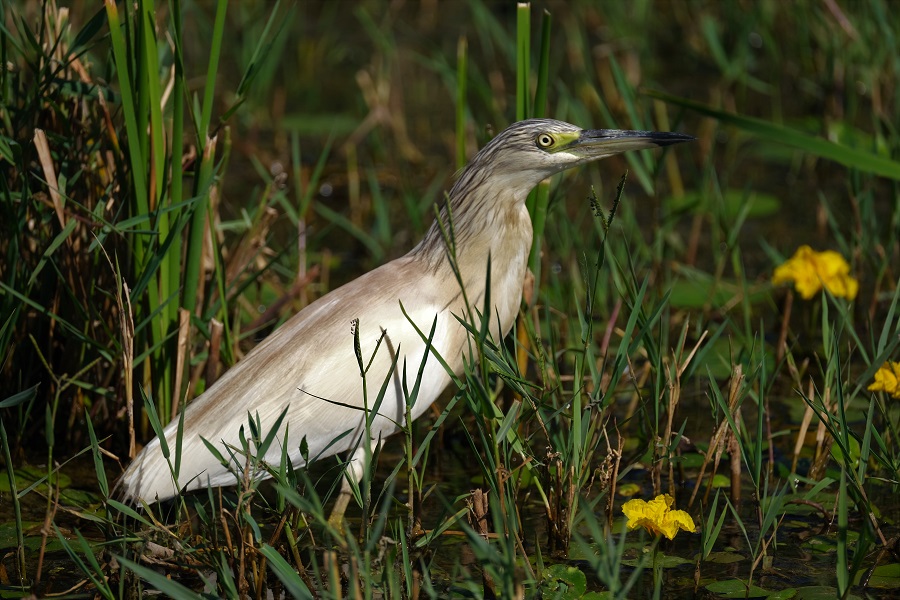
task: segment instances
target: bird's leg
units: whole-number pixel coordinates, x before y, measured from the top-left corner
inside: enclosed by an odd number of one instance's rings
[[[535,299],[535,293],[536,281],[534,273],[532,272],[530,268],[526,268],[526,272],[523,281],[522,298],[526,308],[530,308],[533,306]]]
[[[527,368],[529,341],[524,321],[529,315],[529,310],[533,305],[535,298],[535,277],[530,268],[527,268],[523,282],[522,298],[525,306],[524,312],[522,313],[517,321],[516,336],[519,343],[517,347],[517,363],[520,373],[525,373]]]
[[[329,518],[329,524],[343,531],[343,517],[353,495],[353,489],[351,481],[359,483],[363,478],[367,465],[367,453],[365,447],[358,447],[351,455],[342,479],[341,487]],[[372,440],[371,445],[371,454],[375,452],[379,444],[379,440]]]
[[[352,495],[352,488],[348,478],[350,474],[345,472],[338,496],[328,520],[329,524],[343,532],[343,517]]]

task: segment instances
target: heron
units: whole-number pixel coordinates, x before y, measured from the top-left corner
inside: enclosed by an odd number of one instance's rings
[[[176,479],[157,437],[147,444],[126,469],[118,485],[125,499],[149,503],[170,499],[185,491],[237,483],[232,471],[243,467],[228,449],[239,447],[239,431],[249,415],[255,415],[265,432],[278,423],[278,440],[262,459],[277,466],[284,450],[295,468],[305,467],[307,461],[350,451],[344,478],[332,516],[343,513],[349,500],[349,479],[362,479],[367,452],[404,425],[407,414],[417,419],[451,382],[451,373],[462,374],[469,331],[461,324],[468,306],[481,306],[487,297],[492,306],[482,311],[493,339],[500,340],[509,332],[519,312],[533,232],[525,201],[530,191],[549,176],[582,164],[632,150],[666,146],[695,139],[682,133],[583,128],[558,120],[532,119],[515,122],[488,142],[458,174],[438,215],[423,238],[409,253],[373,270],[317,299],[286,321],[184,409],[180,468]],[[389,381],[376,414],[370,414],[374,399],[365,397],[358,356],[364,357],[369,390]],[[162,432],[169,448],[174,448],[180,419],[176,418]],[[403,388],[411,389],[417,377],[420,382],[414,405],[408,411]],[[205,447],[204,439],[236,462],[225,465]],[[268,472],[253,473],[254,477],[265,478]],[[452,240],[448,239],[448,226],[452,226]]]

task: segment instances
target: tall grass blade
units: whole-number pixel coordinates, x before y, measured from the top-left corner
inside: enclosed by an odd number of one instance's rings
[[[270,567],[285,587],[285,589],[292,598],[303,600],[313,600],[315,597],[295,570],[282,556],[277,550],[268,544],[264,543],[259,549],[260,553],[266,557]]]
[[[694,101],[657,91],[647,91],[648,95],[716,119],[723,123],[737,127],[757,136],[765,141],[788,145],[822,158],[828,159],[863,173],[869,173],[900,181],[900,163],[875,153],[853,148],[806,134],[798,130],[769,121],[722,111]]]

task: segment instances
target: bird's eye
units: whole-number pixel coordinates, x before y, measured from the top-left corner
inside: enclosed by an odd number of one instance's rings
[[[549,148],[554,145],[554,138],[548,134],[545,133],[537,135],[536,142],[539,147],[544,149]]]

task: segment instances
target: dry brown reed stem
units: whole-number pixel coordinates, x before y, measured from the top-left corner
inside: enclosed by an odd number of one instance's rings
[[[209,188],[209,205],[200,218],[204,219],[203,241],[201,248],[199,262],[201,267],[197,276],[197,281],[185,281],[183,286],[196,286],[197,290],[195,312],[199,318],[204,304],[206,289],[205,281],[207,274],[215,271],[215,267],[213,255],[213,230],[210,215],[218,215],[218,188],[216,183],[210,183]],[[202,162],[213,161],[218,135],[207,136],[202,153]]]
[[[766,438],[768,446],[768,471],[771,475],[774,471],[775,465],[775,445],[773,440],[771,422],[771,413],[769,399],[769,395],[766,393],[763,400],[764,404],[764,414]],[[759,390],[761,398],[763,395],[763,390]],[[731,462],[735,462],[733,458]]]
[[[683,262],[685,265],[694,266],[696,262],[696,258],[699,250],[699,241],[705,229],[704,224],[705,215],[701,212],[697,212],[693,217],[687,245]]]
[[[795,443],[791,468],[791,473],[795,473],[799,459],[799,455],[802,450],[808,430],[810,424],[814,413],[811,403],[814,397],[815,389],[812,378],[810,378],[808,387],[807,398],[808,400],[800,426]]]
[[[489,527],[487,518],[489,509],[489,497],[480,487],[473,490],[471,495],[467,502],[469,508],[468,517],[471,527],[486,541],[489,537]],[[495,589],[495,585],[491,577],[487,571],[482,569],[485,597],[496,597]]]
[[[809,479],[818,480],[824,475],[825,468],[831,457],[829,449],[832,439],[827,430],[825,418],[827,420],[831,410],[830,391],[827,387],[822,397],[822,410],[816,432],[816,448],[813,462],[808,473]]]
[[[45,132],[41,129],[36,128],[34,132],[34,142],[44,176],[47,183],[51,199],[61,228],[65,230],[66,224],[66,219],[61,194],[59,193],[58,182],[48,141]],[[67,243],[71,243],[67,237]]]
[[[565,518],[561,487],[563,485],[562,481],[563,463],[559,452],[552,452],[549,448],[546,460],[546,469],[551,482],[549,486],[548,502],[545,506],[548,520],[548,534],[551,553],[556,552],[561,544],[561,540],[564,534],[562,530]]]
[[[283,307],[295,299],[299,299],[302,306],[307,302],[304,300],[309,284],[316,280],[320,272],[320,265],[315,265],[308,270],[304,270],[305,275],[301,278],[298,278],[287,292],[268,305],[264,312],[250,323],[243,328],[247,331],[253,331],[262,327],[267,324],[276,320]]]
[[[489,506],[488,496],[481,488],[477,488],[472,491],[471,497],[468,501],[470,510],[469,515],[470,524],[477,533],[487,540],[489,533],[487,518]]]
[[[663,460],[669,458],[668,453],[668,449],[671,441],[674,418],[674,414],[680,400],[681,390],[681,384],[680,377],[678,373],[677,356],[681,354],[683,350],[684,338],[686,331],[686,326],[682,331],[682,336],[679,342],[678,355],[673,355],[673,359],[676,363],[674,366],[676,373],[673,381],[671,372],[667,371],[668,387],[669,390],[668,397],[666,425],[660,448],[666,448],[666,457],[660,456],[657,464],[661,465]],[[674,497],[675,491],[673,464],[671,460],[667,460],[668,472],[669,494]],[[661,474],[661,469],[654,469],[657,481],[654,482],[654,495],[659,494],[661,489],[661,482],[658,481]]]
[[[722,419],[711,439],[687,507],[692,507],[710,462],[713,461],[712,473],[716,473],[726,442],[726,437],[729,427],[727,419]],[[737,407],[740,391],[744,377],[741,364],[734,364],[729,385],[728,408],[731,415],[739,414]],[[711,489],[712,478],[709,479],[704,496],[704,502],[708,501],[708,496]]]
[[[340,562],[336,551],[332,550],[329,550],[324,552],[323,561],[325,566],[325,570],[328,576],[328,580],[336,597],[340,596],[341,585],[340,580]]]
[[[729,454],[730,463],[731,487],[731,498],[733,503],[738,503],[741,498],[741,455],[739,442],[735,431],[729,431],[727,436],[726,447]],[[736,427],[740,428],[741,413],[738,410],[734,418]]]
[[[789,328],[789,324],[792,311],[793,297],[794,299],[793,290],[789,289],[786,294],[782,316],[781,327],[778,341],[776,347],[777,351],[776,356],[776,365],[781,362],[787,349],[786,344]]]
[[[615,329],[616,322],[623,302],[621,298],[618,298],[614,305],[607,323],[598,353],[602,361],[606,358],[611,340],[612,334]]]
[[[189,350],[190,328],[190,311],[180,307],[178,311],[179,317],[179,326],[177,339],[176,358],[175,381],[173,399],[170,416],[170,420],[175,419],[179,413],[182,395],[187,396],[187,389],[184,388],[183,383],[184,373],[190,361]]]
[[[513,533],[517,547],[521,553],[521,557],[527,559],[523,561],[524,566],[527,570],[528,576],[531,580],[536,580],[537,576],[530,562],[527,558],[529,556],[523,543],[522,538],[519,534],[519,530],[514,530]],[[516,504],[514,508],[516,513],[517,522],[522,523],[524,522],[520,513],[518,504]]]
[[[59,506],[59,500],[60,490],[59,486],[54,486],[52,480],[48,479],[47,483],[48,489],[48,508],[45,514],[45,519],[41,529],[41,541],[35,577],[35,585],[39,584],[41,580],[43,564],[46,548],[47,541],[53,532],[52,525],[55,519],[55,515]]]
[[[358,557],[356,554],[352,554],[349,558],[350,566],[350,574],[348,578],[348,584],[349,588],[347,597],[356,600],[362,600],[363,596],[360,586],[360,574]]]
[[[741,468],[740,449],[738,437],[742,421],[742,415],[740,411],[740,399],[741,389],[744,377],[742,370],[742,365],[738,364],[734,367],[737,377],[733,377],[729,389],[728,405],[734,424],[734,430],[729,429],[727,436],[726,445],[730,454],[731,486],[731,492],[732,502],[736,504],[741,499]],[[711,487],[707,488],[707,496]]]
[[[637,409],[641,398],[640,391],[646,385],[652,370],[648,364],[647,368],[644,368],[637,377],[635,381],[634,391],[626,411],[624,420],[626,421],[632,418]],[[633,377],[636,371],[630,357],[627,357],[629,370]]]
[[[247,523],[241,526],[240,513],[243,512],[249,515],[251,510],[251,501],[253,493],[251,487],[251,454],[249,451],[245,458],[242,481],[233,518],[240,534],[239,538],[240,542],[238,553],[238,590],[241,597],[246,597],[249,587],[249,583],[246,578],[247,548],[254,547],[252,531]],[[251,557],[251,566],[255,566],[255,560]]]
[[[205,384],[207,389],[213,385],[217,379],[219,374],[219,362],[222,339],[223,339],[224,326],[222,322],[212,317],[209,324],[210,329],[209,352],[206,367],[206,380]]]
[[[614,422],[617,440],[617,447],[615,451],[610,450],[610,454],[612,458],[612,468],[609,479],[609,493],[607,499],[607,525],[611,528],[613,524],[614,515],[613,511],[617,480],[624,448],[624,440],[619,431],[617,424]],[[603,430],[609,448],[609,439],[606,433],[606,429],[604,426]]]
[[[361,196],[360,173],[359,175],[358,159],[355,145],[345,147],[347,166],[347,192],[351,223],[358,228],[364,228],[367,216],[370,211],[370,206],[364,206]]]
[[[405,112],[402,101],[403,95],[403,86],[391,79],[393,74],[374,64],[369,70],[362,69],[356,73],[356,81],[369,111],[361,123],[348,138],[341,149],[343,153],[347,154],[361,144],[363,139],[377,126],[381,125],[390,130],[404,160],[409,163],[421,163],[424,157],[413,143],[408,134],[404,118]]]
[[[672,442],[674,418],[681,397],[681,378],[709,332],[705,330],[688,355],[684,358],[684,352],[689,324],[689,317],[683,325],[677,348],[672,354],[674,377],[673,379],[671,371],[667,371],[668,387],[667,419],[661,446],[663,448],[669,448]],[[661,489],[661,461],[665,458],[668,463],[669,494],[675,496],[674,464],[667,455],[654,462],[654,494],[658,494]]]
[[[416,567],[413,571],[414,576],[411,584],[411,589],[410,600],[419,600],[421,593],[421,575],[420,571]]]
[[[136,454],[136,447],[134,419],[133,377],[134,359],[134,326],[132,306],[130,300],[130,290],[123,280],[122,285],[122,291],[117,290],[116,297],[119,314],[119,321],[122,338],[124,392],[126,401],[129,437],[129,458],[133,459]]]
[[[278,190],[277,183],[268,185],[266,193],[262,195],[259,205],[261,210],[257,211],[257,215],[250,228],[241,238],[230,255],[225,266],[225,275],[226,289],[239,279],[241,275],[252,271],[252,263],[261,259],[266,255],[271,255],[271,251],[267,251],[267,242],[271,227],[278,217],[278,212],[267,205]],[[213,298],[218,295],[215,291]]]

